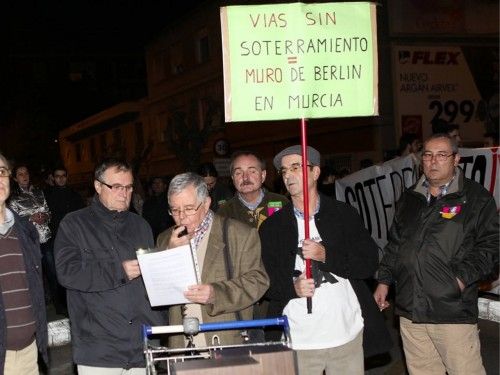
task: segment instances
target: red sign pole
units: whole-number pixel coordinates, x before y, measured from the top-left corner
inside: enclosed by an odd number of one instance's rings
[[[303,184],[303,200],[304,206],[303,210],[304,218],[304,239],[310,239],[309,226],[309,203],[308,180],[308,170],[307,163],[308,165],[307,154],[307,123],[306,119],[302,118],[301,121],[301,138],[302,160]],[[312,277],[311,262],[310,258],[305,260],[306,276],[309,280]],[[307,301],[307,310],[308,314],[312,314],[312,298],[308,296]]]

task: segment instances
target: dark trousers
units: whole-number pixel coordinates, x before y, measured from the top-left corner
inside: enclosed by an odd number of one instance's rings
[[[41,244],[42,258],[42,262],[43,272],[47,281],[48,291],[51,298],[57,314],[66,314],[67,310],[66,303],[66,291],[58,282],[57,278],[54,255],[53,250],[53,239],[49,239],[46,243]]]

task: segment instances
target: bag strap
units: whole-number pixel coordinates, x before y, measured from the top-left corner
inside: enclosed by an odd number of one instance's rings
[[[229,280],[233,278],[233,268],[229,249],[228,232],[228,219],[229,218],[225,217],[223,223],[223,239],[224,245],[223,250],[225,266],[228,281]],[[237,320],[242,320],[241,315],[239,310],[235,312],[235,313]]]
[[[224,244],[223,251],[224,256],[225,266],[227,277],[228,279],[232,279],[233,273],[233,271],[229,249],[228,238],[228,219],[229,218],[225,217],[223,223],[223,240]]]

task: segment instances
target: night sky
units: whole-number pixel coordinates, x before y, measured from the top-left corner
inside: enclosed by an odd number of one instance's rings
[[[179,15],[187,11],[200,1],[193,0],[173,1],[166,0],[162,1],[144,0],[128,1],[110,0],[27,1],[19,0],[1,4],[2,14],[2,28],[6,28],[7,44],[11,52],[48,51],[52,52],[82,50],[93,51],[103,48],[112,48],[117,50],[135,48],[140,48]]]
[[[187,13],[201,1],[194,0],[172,1],[137,0],[133,1],[97,0],[23,1],[4,1],[0,6],[0,40],[1,44],[0,67],[0,150],[12,159],[26,161],[38,169],[47,168],[58,160],[58,148],[55,142],[59,130],[122,101],[139,99],[147,94],[143,47],[179,16]],[[71,71],[76,63],[97,62],[124,64],[118,69],[134,69],[132,88],[126,87],[127,83],[120,82],[120,76],[111,78],[103,74],[84,76],[78,80],[71,79]],[[126,77],[130,74],[122,72]]]

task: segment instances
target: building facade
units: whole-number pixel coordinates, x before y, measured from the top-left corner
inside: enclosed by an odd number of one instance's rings
[[[300,143],[300,120],[224,123],[224,104],[221,37],[218,1],[206,1],[170,25],[145,47],[148,92],[146,97],[137,102],[125,103],[108,109],[62,131],[59,138],[62,157],[75,181],[83,183],[89,177],[96,159],[110,153],[119,151],[129,159],[139,161],[138,175],[144,179],[154,175],[173,175],[195,167],[198,162],[214,160],[221,165],[226,165],[230,152],[239,149],[251,149],[262,155],[270,164],[273,156],[287,145]],[[323,119],[310,121],[308,127],[308,142],[322,153],[325,163],[337,169],[359,170],[359,161],[366,159],[381,161],[386,151],[395,149],[402,130],[395,96],[400,95],[393,85],[393,57],[395,43],[423,43],[429,39],[432,23],[425,27],[426,32],[401,33],[401,27],[389,21],[389,15],[406,10],[396,2],[382,1],[377,10],[379,78],[379,117]],[[498,45],[498,36],[491,32],[480,35],[485,44]],[[453,35],[445,34],[431,43],[455,40]],[[223,139],[228,149],[218,155],[217,145]],[[275,176],[274,170],[268,170],[270,182]],[[496,72],[498,78],[498,51]]]

